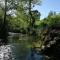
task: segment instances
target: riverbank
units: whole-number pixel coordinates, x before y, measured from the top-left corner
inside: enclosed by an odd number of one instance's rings
[[[12,54],[11,45],[4,45],[0,46],[0,60],[12,60]]]

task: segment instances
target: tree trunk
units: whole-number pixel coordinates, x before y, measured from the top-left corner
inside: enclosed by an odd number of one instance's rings
[[[5,0],[5,7],[4,18],[2,30],[2,36],[3,36],[2,40],[3,38],[2,43],[5,44],[7,43],[7,34],[8,36],[7,29],[7,22],[6,17],[7,5],[7,0]]]
[[[32,14],[31,9],[31,0],[29,0],[29,11],[30,19],[30,23],[31,27],[34,27],[35,19]]]

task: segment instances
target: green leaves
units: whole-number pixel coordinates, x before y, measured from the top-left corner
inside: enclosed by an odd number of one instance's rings
[[[56,12],[51,12],[49,13],[47,18],[43,19],[46,24],[50,27],[56,26],[60,26],[60,14],[56,14]]]

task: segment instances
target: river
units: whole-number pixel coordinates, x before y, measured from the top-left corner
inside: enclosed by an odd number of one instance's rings
[[[0,60],[44,60],[44,57],[40,54],[38,54],[31,50],[31,48],[32,40],[28,37],[26,36],[28,35],[16,34],[13,33],[9,36],[8,37],[9,42],[7,46],[6,44],[4,47],[4,45],[0,47]]]

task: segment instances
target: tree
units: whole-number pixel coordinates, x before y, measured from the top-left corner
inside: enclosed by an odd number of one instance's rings
[[[35,20],[37,19],[35,17],[37,16],[35,14],[40,15],[36,13],[40,13],[36,11],[33,11],[31,10],[32,8],[32,6],[38,3],[39,0],[18,0],[16,1],[16,0],[8,0],[6,1],[7,3],[6,3],[6,7],[7,9],[6,9],[6,13],[4,15],[6,15],[6,16],[4,16],[4,21],[7,21],[8,20],[8,23],[11,23],[7,25],[10,25],[10,28],[12,26],[14,27],[15,26],[17,28],[17,27],[20,28],[20,27],[23,27],[24,28],[23,25],[24,24],[24,26],[31,25],[32,28],[34,25],[35,24]],[[6,20],[5,20],[5,17],[6,17]],[[13,11],[15,11],[14,13]],[[17,22],[16,24],[15,22]],[[15,13],[15,16],[14,16]],[[30,1],[32,1],[30,2]],[[5,9],[3,8],[3,9]],[[24,18],[24,17],[26,17]],[[11,19],[11,18],[13,18]],[[14,22],[14,21],[16,21]],[[27,24],[27,23],[29,23]],[[13,24],[15,24],[13,25]],[[31,10],[31,11],[30,10]],[[30,11],[30,12],[29,11]],[[16,17],[15,17],[16,16]],[[14,22],[14,23],[13,22]],[[19,22],[19,23],[18,23]],[[12,24],[12,25],[11,24]],[[29,26],[30,27],[30,26]],[[15,29],[15,28],[14,29]]]
[[[7,29],[7,22],[6,18],[7,6],[7,0],[5,0],[5,4],[4,15],[3,23],[2,27],[2,31],[1,38],[3,39],[2,42],[2,43],[6,44],[7,42],[7,34],[8,36]]]
[[[30,21],[31,26],[33,27],[35,22],[35,18],[33,17],[31,9],[32,9],[32,5],[33,5],[37,4],[39,0],[34,0],[36,1],[32,0],[29,0],[29,9]]]
[[[35,13],[33,14],[33,11],[32,9],[37,4],[41,3],[39,1],[41,1],[41,0],[24,0],[26,5],[25,8],[27,12],[29,18],[29,26],[28,26],[28,31],[33,31],[34,30],[35,21],[36,19],[34,15]],[[39,3],[38,2],[39,2]],[[35,11],[34,12],[35,12]]]

